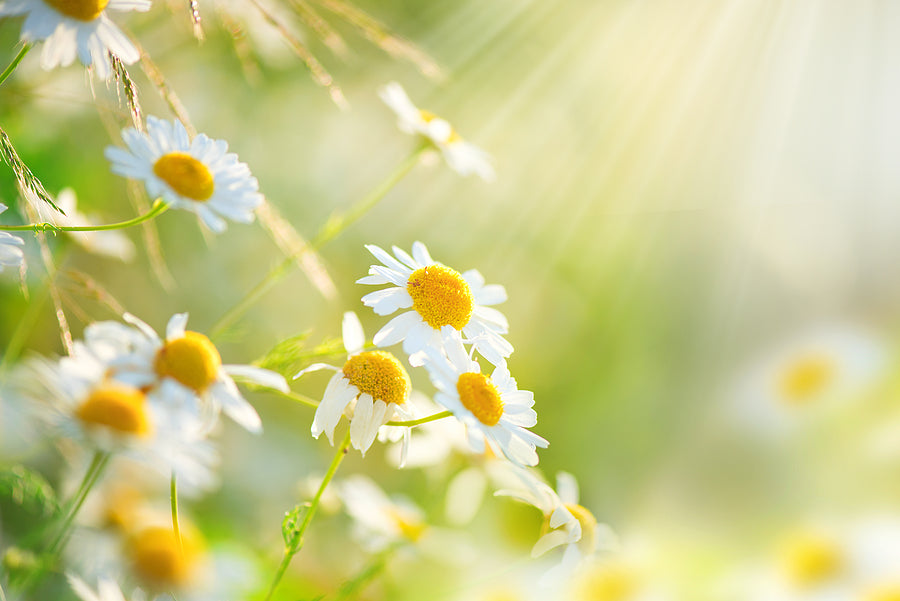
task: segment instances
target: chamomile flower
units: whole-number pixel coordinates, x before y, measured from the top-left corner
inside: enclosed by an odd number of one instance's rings
[[[202,414],[208,427],[213,426],[221,411],[250,432],[261,432],[261,421],[256,411],[241,394],[231,376],[238,376],[264,387],[287,391],[287,384],[282,376],[271,371],[249,365],[223,365],[219,351],[206,335],[186,329],[188,313],[174,314],[167,325],[165,338],[161,338],[150,326],[132,315],[126,313],[124,318],[133,328],[109,322],[96,326],[90,333],[91,343],[115,349],[124,347],[129,349],[111,362],[112,376],[115,380],[140,388],[149,388],[157,391],[157,396],[167,400],[184,399],[186,392],[190,403]]]
[[[110,162],[112,171],[118,175],[143,180],[150,196],[154,198],[163,198],[170,206],[194,212],[210,230],[219,234],[226,229],[225,217],[240,223],[250,223],[255,219],[254,210],[262,204],[264,198],[258,191],[258,183],[245,163],[239,162],[236,154],[227,152],[228,144],[222,140],[214,140],[201,133],[191,140],[183,124],[177,120],[170,122],[150,116],[147,120],[147,133],[142,133],[133,128],[124,129],[122,134],[127,150],[112,146],[106,148],[105,155]]]
[[[76,57],[86,66],[92,66],[100,79],[109,79],[111,68],[107,53],[115,54],[124,64],[132,64],[140,58],[140,53],[128,39],[107,16],[106,10],[125,11],[148,11],[151,6],[150,0],[5,0],[0,3],[0,16],[27,15],[21,31],[21,40],[27,43],[45,40],[41,56],[41,66],[46,70],[70,65]]]
[[[462,176],[474,174],[487,181],[494,181],[495,174],[490,155],[483,150],[461,138],[447,121],[427,111],[421,110],[414,105],[400,84],[392,82],[378,90],[379,96],[398,117],[398,127],[405,133],[422,136],[441,152],[449,167]]]
[[[428,529],[422,510],[411,502],[402,498],[391,499],[370,478],[360,475],[355,475],[342,480],[338,486],[338,493],[349,515],[353,518],[357,534],[368,551],[377,552],[396,542],[417,543]]]
[[[746,425],[771,433],[776,433],[814,415],[821,415],[864,393],[867,387],[873,384],[884,368],[886,355],[884,342],[861,328],[842,325],[831,325],[813,330],[789,340],[769,353],[746,376],[738,393],[736,408]]]
[[[572,573],[585,559],[594,555],[598,548],[613,546],[616,537],[607,526],[599,523],[591,512],[579,503],[578,481],[570,474],[561,471],[557,476],[557,490],[553,489],[530,471],[521,468],[518,472],[522,486],[516,488],[497,491],[496,496],[508,496],[536,507],[543,513],[550,530],[535,543],[531,553],[532,557],[538,557],[559,546],[566,546],[560,564],[548,571],[544,581],[554,581],[564,575]]]
[[[378,346],[390,346],[402,341],[404,351],[410,355],[410,363],[415,366],[421,365],[423,360],[421,352],[429,348],[440,348],[442,344],[442,330],[449,329],[465,336],[482,356],[495,365],[501,365],[514,349],[502,336],[508,332],[508,324],[505,315],[489,306],[504,302],[508,298],[502,285],[486,285],[483,277],[476,269],[460,273],[433,260],[422,242],[414,242],[411,255],[393,246],[393,257],[378,246],[370,245],[365,246],[382,264],[370,266],[368,276],[359,279],[357,283],[371,285],[393,284],[394,286],[365,295],[361,300],[379,315],[389,315],[400,309],[412,309],[394,318],[375,335],[373,341]]]
[[[83,601],[126,601],[124,594],[116,582],[108,578],[101,578],[98,582],[98,590],[95,592],[82,580],[71,574],[67,576],[73,592]]]
[[[130,239],[122,232],[118,230],[102,231],[66,232],[72,239],[88,252],[128,262],[134,258],[135,248]],[[70,187],[59,192],[56,201],[58,206],[64,211],[65,215],[55,212],[52,217],[57,226],[72,226],[95,225],[95,221],[78,211],[76,194]]]
[[[447,334],[444,341],[444,351],[429,349],[425,365],[433,383],[438,390],[434,398],[436,402],[451,411],[466,427],[470,446],[478,453],[483,453],[487,447],[495,454],[502,454],[518,465],[535,465],[539,462],[535,447],[547,448],[549,442],[527,429],[536,424],[537,416],[532,407],[534,403],[533,393],[518,389],[506,366],[496,367],[490,377],[481,373],[479,363],[471,359],[458,336]]]
[[[381,350],[363,351],[365,336],[358,318],[353,312],[346,312],[343,317],[342,328],[343,343],[349,357],[341,368],[323,363],[314,364],[296,374],[295,378],[312,371],[327,369],[336,372],[328,384],[321,402],[316,411],[311,429],[312,434],[316,439],[324,432],[333,446],[334,429],[345,411],[351,412],[350,425],[351,445],[364,455],[373,443],[380,428],[387,422],[395,419],[406,420],[415,419],[408,404],[412,384],[404,367],[393,354]],[[407,427],[404,440],[404,447],[408,447],[409,433]]]
[[[20,237],[12,235],[7,232],[0,232],[0,272],[9,267],[20,267],[24,262],[24,252],[20,247],[24,245],[24,241]],[[7,206],[0,202],[0,214],[7,210]]]
[[[76,342],[72,354],[55,363],[40,359],[29,361],[15,376],[23,396],[32,399],[32,411],[48,430],[57,437],[71,439],[90,449],[119,454],[133,459],[167,476],[174,474],[191,488],[208,488],[215,480],[212,470],[217,461],[215,450],[197,436],[201,425],[197,415],[186,409],[188,400],[185,395],[163,398],[155,391],[146,392],[140,388],[109,379],[109,365],[83,343]]]

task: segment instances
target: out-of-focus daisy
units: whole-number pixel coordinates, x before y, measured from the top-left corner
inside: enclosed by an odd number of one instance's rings
[[[46,70],[70,65],[76,57],[86,66],[92,66],[100,79],[107,79],[112,72],[107,53],[112,53],[126,64],[132,64],[140,58],[140,53],[129,40],[113,23],[106,14],[106,10],[129,11],[147,11],[151,6],[150,0],[6,0],[0,3],[0,16],[27,15],[21,31],[21,39],[28,44],[45,39],[41,57],[41,66]]]
[[[549,442],[527,429],[536,424],[537,416],[532,407],[534,403],[533,392],[518,390],[516,382],[504,365],[495,368],[490,377],[481,373],[479,363],[471,359],[458,336],[447,334],[444,341],[445,350],[429,349],[426,367],[433,383],[438,390],[434,398],[436,402],[449,410],[466,426],[469,443],[476,452],[481,453],[488,447],[497,455],[502,454],[517,465],[535,465],[539,462],[535,447],[547,448]]]
[[[186,329],[188,313],[180,313],[172,316],[167,325],[165,339],[161,338],[150,326],[132,315],[125,313],[124,318],[133,328],[110,322],[98,324],[85,336],[95,345],[105,344],[113,348],[118,343],[128,347],[128,351],[112,362],[112,377],[133,386],[154,389],[159,397],[166,398],[183,397],[186,390],[195,404],[199,401],[198,412],[206,416],[204,420],[211,428],[221,410],[237,423],[252,432],[261,432],[261,421],[256,411],[241,394],[231,376],[238,376],[261,386],[286,392],[288,388],[284,377],[274,372],[249,365],[223,365],[219,351],[206,335]]]
[[[20,237],[4,232],[0,231],[0,273],[7,267],[20,267],[24,262],[24,253],[21,247],[25,243]],[[0,202],[0,214],[7,210],[7,206]]]
[[[348,312],[343,315],[342,330],[343,343],[349,357],[341,368],[322,363],[314,364],[296,374],[295,378],[311,371],[326,369],[336,372],[328,384],[311,426],[311,434],[317,438],[324,432],[333,446],[334,429],[345,411],[351,412],[350,425],[351,445],[363,454],[370,448],[380,428],[387,422],[395,419],[406,420],[414,419],[408,404],[411,388],[410,379],[404,367],[393,354],[383,351],[363,351],[365,336],[356,313]],[[408,447],[409,431],[406,427],[404,447]]]
[[[778,544],[771,560],[750,571],[731,584],[737,589],[745,591],[742,597],[754,601],[894,601],[900,594],[900,521],[896,516],[867,518],[848,526],[820,525],[803,527],[789,534]]]
[[[400,84],[392,82],[379,89],[378,93],[382,100],[394,111],[398,118],[398,127],[405,133],[422,136],[441,152],[449,167],[464,177],[474,173],[488,182],[496,178],[490,155],[483,150],[461,138],[451,125],[445,120],[427,111],[421,110],[414,105]]]
[[[402,542],[415,543],[419,541],[428,529],[422,510],[408,500],[400,498],[391,499],[369,477],[354,475],[341,481],[337,487],[338,493],[348,513],[353,519],[358,536],[367,550],[377,552],[394,543]]]
[[[240,223],[250,223],[255,219],[254,210],[262,204],[264,198],[258,191],[258,183],[245,163],[239,162],[236,154],[227,152],[228,145],[225,141],[211,139],[202,133],[191,140],[183,124],[177,120],[170,122],[149,116],[147,120],[147,134],[132,128],[123,129],[122,135],[128,150],[110,146],[104,151],[114,173],[143,181],[151,198],[162,198],[173,207],[187,210],[196,214],[211,231],[219,233],[226,229],[225,217]]]
[[[788,342],[780,348],[776,349],[748,374],[739,393],[739,412],[749,425],[775,431],[791,424],[797,417],[821,411],[861,394],[874,382],[885,364],[885,345],[875,336],[861,329],[847,326],[833,326],[816,330]]]
[[[591,559],[578,569],[569,586],[571,592],[566,598],[575,601],[666,601],[676,598],[662,590],[659,583],[653,581],[653,577],[643,565],[629,557],[624,553],[617,553],[607,557]]]
[[[106,231],[66,232],[71,238],[89,252],[121,260],[125,262],[131,261],[135,254],[135,247],[129,238],[122,232],[118,230],[110,230]],[[75,192],[70,187],[59,192],[56,201],[58,206],[64,211],[65,215],[55,212],[52,217],[57,226],[72,226],[95,225],[96,221],[78,211]]]
[[[442,343],[441,331],[448,329],[462,333],[481,355],[495,365],[501,365],[514,349],[501,335],[508,333],[508,323],[503,313],[489,307],[503,302],[508,298],[502,285],[486,285],[483,277],[476,269],[460,273],[433,260],[422,242],[414,242],[411,255],[394,246],[394,258],[378,246],[370,245],[365,246],[383,265],[372,265],[367,276],[360,279],[356,283],[371,285],[393,284],[394,286],[365,295],[361,300],[379,315],[389,315],[400,309],[412,309],[394,318],[375,335],[374,342],[377,346],[390,346],[402,341],[404,350],[408,354],[412,365],[421,365],[423,356],[419,353],[428,348],[440,348]]]
[[[68,578],[71,587],[77,596],[84,601],[126,601],[124,594],[116,582],[108,578],[101,578],[98,582],[98,590],[95,592],[82,580],[70,574]]]
[[[570,473],[560,472],[557,476],[557,490],[553,489],[529,470],[519,469],[521,487],[496,491],[497,496],[509,496],[538,508],[544,515],[549,530],[536,543],[532,550],[532,557],[538,557],[559,546],[565,546],[562,561],[545,575],[545,582],[552,582],[572,573],[585,559],[592,556],[601,547],[611,547],[615,545],[615,536],[607,526],[600,524],[589,510],[579,503],[579,493],[577,481]]]
[[[190,487],[207,488],[214,480],[212,468],[218,460],[215,451],[197,436],[200,426],[198,416],[185,408],[190,399],[187,394],[168,399],[158,398],[156,391],[148,391],[108,378],[109,365],[81,342],[75,342],[73,354],[54,363],[41,359],[30,360],[15,376],[23,395],[33,400],[32,410],[54,435],[75,440],[87,448],[125,455],[167,476],[174,473]]]

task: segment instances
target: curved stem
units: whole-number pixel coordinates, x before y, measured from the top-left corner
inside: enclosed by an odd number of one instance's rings
[[[387,195],[389,191],[419,163],[421,156],[430,146],[422,144],[418,147],[381,183],[367,195],[342,214],[335,214],[322,226],[310,245],[310,250],[317,250],[323,245],[336,237],[365,214]],[[234,306],[223,315],[210,330],[210,337],[215,338],[236,321],[275,284],[291,271],[299,254],[291,254],[275,267]]]
[[[274,392],[284,397],[310,407],[313,408],[318,408],[319,402],[307,396],[291,391],[285,392],[275,389],[269,389],[270,392]]]
[[[123,229],[142,223],[151,219],[166,211],[169,207],[166,203],[161,200],[157,200],[151,208],[149,212],[129,220],[117,223],[91,226],[58,226],[47,222],[17,226],[5,225],[0,225],[0,230],[5,231],[30,231],[39,232],[54,231],[77,232],[100,231]]]
[[[454,414],[448,410],[425,417],[413,420],[403,421],[389,421],[384,425],[404,427],[412,427],[450,417]]]
[[[13,72],[21,61],[31,48],[32,44],[26,43],[12,61],[0,75],[0,85],[2,85],[5,81]]]
[[[296,539],[297,543],[292,547],[285,547],[284,555],[266,595],[263,601],[270,601],[294,555],[302,548],[304,535],[314,516],[326,488],[333,478],[339,466],[349,449],[350,445],[350,433],[348,429],[342,444],[338,447],[331,464],[305,514],[302,522],[297,531]]]

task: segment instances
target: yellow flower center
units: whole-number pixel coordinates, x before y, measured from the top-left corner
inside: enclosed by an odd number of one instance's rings
[[[108,4],[110,0],[44,0],[46,4],[65,16],[85,22],[92,21],[99,17]]]
[[[190,581],[199,556],[202,551],[202,543],[187,529],[181,529],[181,545],[172,529],[163,527],[150,527],[140,531],[130,539],[128,549],[134,571],[143,583],[156,590],[169,590],[183,585]]]
[[[479,373],[464,373],[459,376],[457,384],[457,391],[463,406],[471,412],[479,421],[488,426],[493,426],[497,424],[503,414],[504,404],[496,387],[488,377]]]
[[[863,601],[900,601],[900,583],[895,583],[890,585],[878,587],[866,593],[863,597]]]
[[[413,299],[413,307],[427,324],[436,329],[449,325],[460,331],[469,322],[474,306],[474,299],[468,284],[457,271],[440,265],[432,265],[413,271],[407,282],[407,291]]]
[[[160,378],[170,377],[198,393],[205,391],[217,378],[221,363],[221,358],[219,353],[207,336],[191,331],[186,331],[184,336],[165,343],[158,351],[154,363],[154,370]]]
[[[214,179],[210,171],[204,164],[186,152],[171,152],[160,157],[155,163],[153,167],[154,174],[164,181],[175,191],[182,196],[198,201],[206,201],[211,197],[214,191]]]
[[[426,110],[420,110],[420,116],[426,123],[430,123],[436,119],[443,119],[431,112]],[[446,140],[442,141],[445,143],[454,143],[460,141],[461,139],[456,130],[451,127],[450,132]]]
[[[789,405],[799,405],[807,403],[823,393],[836,377],[837,367],[831,358],[821,355],[810,355],[797,359],[785,368],[778,378],[777,386],[781,396]]]
[[[422,537],[428,526],[423,522],[415,517],[411,518],[396,511],[391,511],[390,516],[393,520],[400,531],[403,537],[412,542],[416,542]]]
[[[598,536],[598,522],[592,513],[587,509],[581,505],[568,502],[565,506],[581,525],[582,535],[578,545],[588,554],[592,553],[596,547]]]
[[[88,426],[103,426],[124,434],[129,434],[142,437],[148,435],[152,430],[145,408],[145,396],[140,390],[129,386],[114,384],[104,384],[91,392],[86,401],[79,406],[76,411],[76,417]]]
[[[588,574],[580,587],[579,601],[625,601],[631,598],[638,590],[638,580],[634,570],[619,562],[610,562],[602,564]]]
[[[346,379],[362,393],[369,394],[374,399],[399,405],[405,403],[409,396],[411,387],[410,378],[401,363],[390,353],[382,351],[366,351],[353,356],[347,360],[343,367],[343,373]]]
[[[104,510],[104,525],[119,530],[126,530],[130,524],[134,522],[135,515],[139,512],[139,508],[144,499],[142,494],[138,490],[125,486],[116,488],[105,495],[104,501],[105,505]]]
[[[821,584],[838,575],[843,567],[843,559],[841,551],[837,544],[829,538],[815,533],[802,533],[787,541],[783,549],[782,556],[783,568],[787,576],[797,587],[811,587]]]

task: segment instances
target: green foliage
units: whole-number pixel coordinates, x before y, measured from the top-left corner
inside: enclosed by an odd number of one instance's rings
[[[0,497],[27,515],[30,519],[46,521],[60,515],[60,506],[52,486],[39,474],[28,469],[21,465],[17,465],[7,470],[0,472]],[[6,528],[12,524],[5,524]]]
[[[282,532],[285,544],[286,551],[292,554],[299,550],[302,535],[301,528],[304,518],[309,509],[309,503],[303,503],[297,505],[286,513],[282,523]]]
[[[346,352],[340,339],[327,338],[312,349],[306,349],[305,344],[310,334],[309,330],[284,340],[278,343],[263,357],[253,362],[256,366],[284,374],[291,374],[297,371],[314,360],[335,356],[342,357]]]

